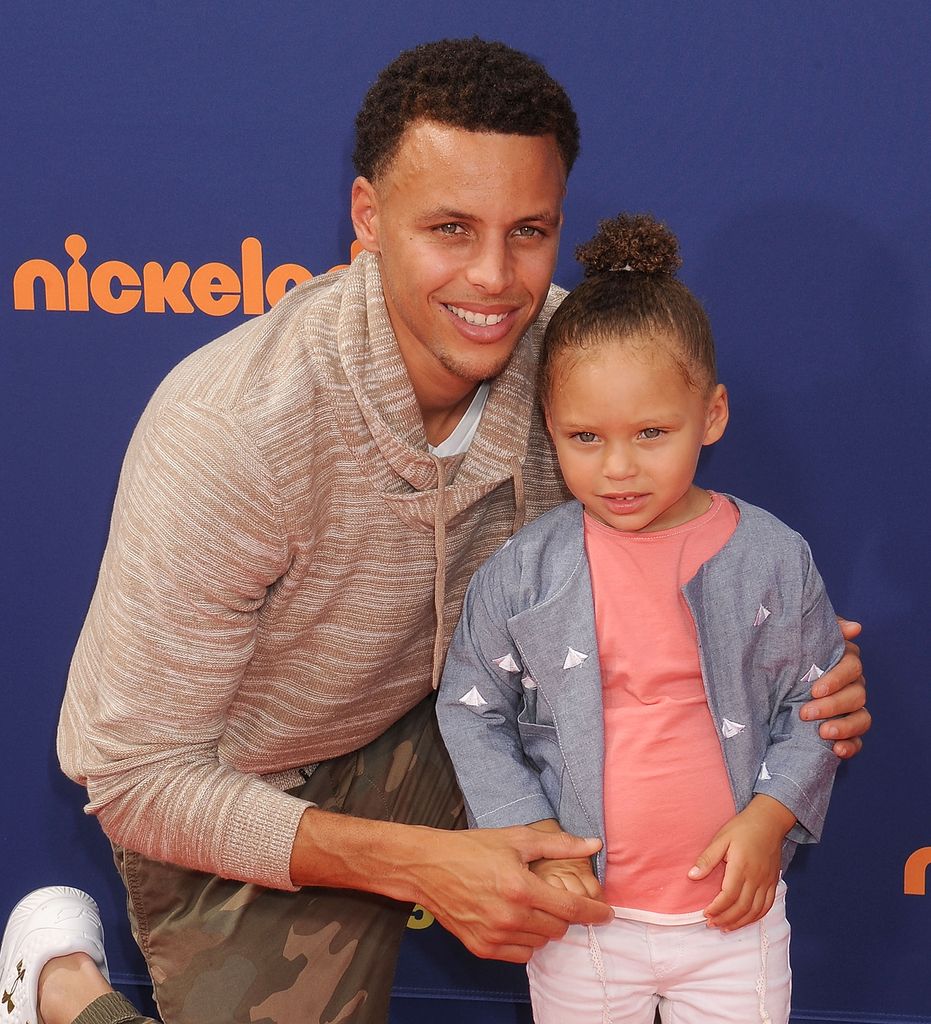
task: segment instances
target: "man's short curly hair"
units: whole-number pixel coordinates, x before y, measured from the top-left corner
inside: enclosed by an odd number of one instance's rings
[[[423,44],[402,53],[380,73],[366,95],[356,119],[356,142],[353,158],[357,173],[374,182],[385,170],[396,153],[405,130],[420,118],[471,131],[533,136],[554,135],[568,175],[579,152],[579,129],[576,115],[567,94],[538,61],[506,45],[474,37],[470,39],[447,39]]]

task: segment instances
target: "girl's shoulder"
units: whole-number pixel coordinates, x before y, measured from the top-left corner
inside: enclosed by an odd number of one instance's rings
[[[583,508],[579,502],[573,500],[557,506],[523,527],[489,558],[473,577],[472,587],[516,589],[538,597],[559,586],[575,570],[584,554]]]

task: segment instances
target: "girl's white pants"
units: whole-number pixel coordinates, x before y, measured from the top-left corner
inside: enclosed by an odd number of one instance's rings
[[[535,1024],[652,1024],[657,1005],[664,1024],[788,1024],[790,1003],[789,926],[785,913],[785,885],[780,883],[772,910],[761,920],[731,933],[722,933],[703,924],[653,924],[621,918],[600,927],[571,926],[563,940],[551,942],[536,952],[527,966]]]

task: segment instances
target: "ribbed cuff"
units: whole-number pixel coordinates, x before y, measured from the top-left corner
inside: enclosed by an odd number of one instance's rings
[[[75,1019],[73,1024],[158,1024],[151,1018],[142,1016],[134,1006],[120,993],[112,992],[99,997],[86,1007]]]

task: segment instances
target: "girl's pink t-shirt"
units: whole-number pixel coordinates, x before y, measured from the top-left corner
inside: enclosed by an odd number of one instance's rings
[[[604,796],[607,852],[606,899],[616,907],[663,914],[688,914],[705,908],[721,889],[724,868],[721,864],[703,881],[690,880],[686,873],[721,826],[736,813],[716,728],[708,707],[701,674],[696,629],[680,588],[729,540],[740,516],[734,504],[714,493],[710,508],[698,518],[672,529],[650,533],[621,533],[585,515],[585,545],[590,563],[603,690],[605,737]]]

